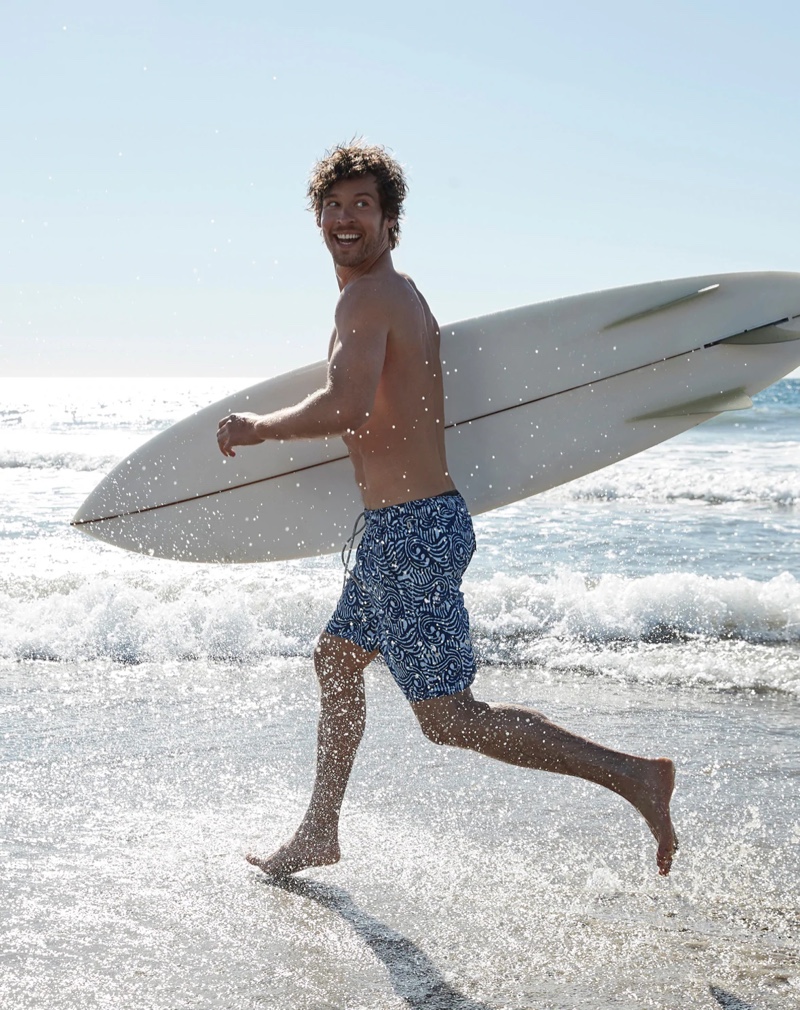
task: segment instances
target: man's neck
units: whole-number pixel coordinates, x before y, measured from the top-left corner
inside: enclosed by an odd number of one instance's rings
[[[335,269],[338,286],[341,292],[350,283],[368,274],[375,274],[394,271],[390,249],[385,248],[374,256],[353,267],[342,266],[336,265]]]

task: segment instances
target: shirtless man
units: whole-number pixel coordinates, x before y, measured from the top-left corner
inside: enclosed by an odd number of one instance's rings
[[[308,192],[325,243],[332,256],[340,293],[329,350],[327,385],[294,406],[264,415],[232,414],[220,421],[217,440],[224,455],[235,456],[234,448],[267,440],[341,436],[348,448],[365,507],[365,531],[336,611],[318,641],[313,660],[321,691],[316,777],[309,807],[293,837],[271,855],[246,857],[267,874],[282,875],[339,861],[338,821],[344,794],[365,724],[364,668],[380,653],[409,702],[425,736],[432,742],[470,749],[514,765],[581,777],[618,793],[640,811],[656,840],[658,872],[667,876],[677,844],[669,813],[675,767],[667,758],[649,759],[614,751],[568,732],[530,708],[476,701],[471,690],[475,667],[460,583],[475,547],[470,515],[448,472],[445,453],[442,373],[437,322],[413,282],[393,267],[391,251],[397,243],[406,185],[401,168],[382,148],[353,144],[335,148],[315,166]]]

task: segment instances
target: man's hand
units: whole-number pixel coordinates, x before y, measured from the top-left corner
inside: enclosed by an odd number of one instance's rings
[[[259,415],[247,412],[228,415],[219,422],[217,434],[218,445],[223,455],[233,457],[237,454],[233,451],[233,446],[259,444],[266,440],[258,431]]]

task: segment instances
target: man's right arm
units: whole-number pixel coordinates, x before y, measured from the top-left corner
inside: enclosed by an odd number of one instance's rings
[[[370,414],[383,367],[389,328],[386,303],[375,288],[363,284],[344,291],[337,306],[335,322],[336,327],[329,360],[326,386],[312,394],[296,405],[264,415],[246,414],[229,415],[220,422],[217,438],[223,455],[234,456],[233,446],[257,444],[264,441],[342,435],[355,430],[363,424]]]

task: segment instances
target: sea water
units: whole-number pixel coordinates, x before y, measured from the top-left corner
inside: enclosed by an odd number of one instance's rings
[[[478,548],[464,585],[479,662],[476,696],[529,704],[576,731],[626,751],[673,756],[679,768],[674,812],[682,846],[670,878],[658,879],[648,831],[618,797],[583,782],[508,767],[427,743],[382,663],[367,671],[369,723],[343,812],[343,861],[279,888],[248,868],[241,855],[251,846],[266,852],[290,835],[305,807],[312,777],[317,696],[309,655],[342,586],[341,562],[335,556],[266,565],[195,566],[124,553],[69,528],[80,502],[115,462],[168,424],[253,379],[51,380],[0,380],[0,705],[3,875],[0,1004],[13,1008],[160,1007],[437,1008],[799,1006],[800,734],[800,379],[785,379],[758,396],[751,411],[730,413],[638,456],[527,501],[475,518]]]

